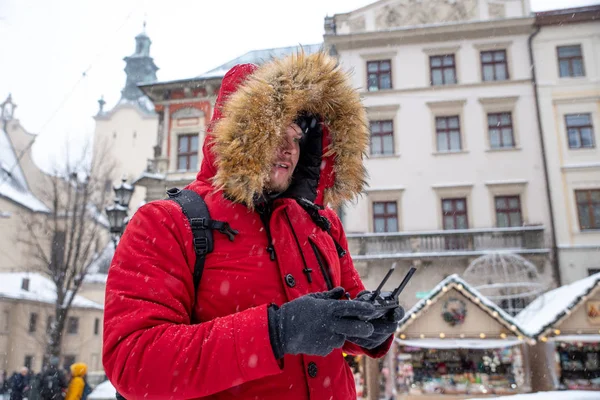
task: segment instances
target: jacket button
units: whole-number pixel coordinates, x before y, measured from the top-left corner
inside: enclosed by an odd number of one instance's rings
[[[285,277],[286,284],[291,288],[295,286],[296,284],[295,279],[292,274],[287,274]]]
[[[317,365],[313,362],[309,362],[308,367],[308,373],[311,378],[315,378],[317,374],[318,370],[318,369]]]

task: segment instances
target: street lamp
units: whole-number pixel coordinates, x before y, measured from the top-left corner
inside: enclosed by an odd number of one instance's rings
[[[126,183],[126,179],[124,178],[119,186],[115,186],[113,189],[115,193],[115,197],[117,202],[124,207],[128,208],[130,201],[134,191],[134,187],[130,184]]]
[[[128,206],[134,190],[133,186],[127,183],[125,179],[123,179],[120,185],[113,188],[115,195],[114,205],[105,208],[113,241],[116,249],[118,239],[123,232],[126,224],[126,220],[128,212]]]

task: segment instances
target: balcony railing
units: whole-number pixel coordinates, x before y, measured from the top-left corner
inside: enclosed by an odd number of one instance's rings
[[[544,226],[530,226],[532,227],[450,230],[421,232],[348,234],[349,248],[354,260],[389,259],[406,259],[469,256],[476,256],[497,251],[507,251],[522,254],[544,254],[550,252],[546,242]]]

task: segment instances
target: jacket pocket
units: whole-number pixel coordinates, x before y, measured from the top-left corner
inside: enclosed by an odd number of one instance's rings
[[[313,234],[308,237],[309,242],[319,266],[319,269],[325,281],[328,290],[330,290],[339,284],[339,279],[335,279],[340,275],[333,273],[332,263],[328,259],[327,254],[332,255],[336,255],[334,248],[328,248],[325,244],[320,242]]]

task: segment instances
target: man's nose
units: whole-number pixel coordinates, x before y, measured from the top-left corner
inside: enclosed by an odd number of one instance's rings
[[[293,154],[296,152],[296,148],[292,140],[286,139],[285,139],[282,144],[282,145],[281,149],[284,154]]]

